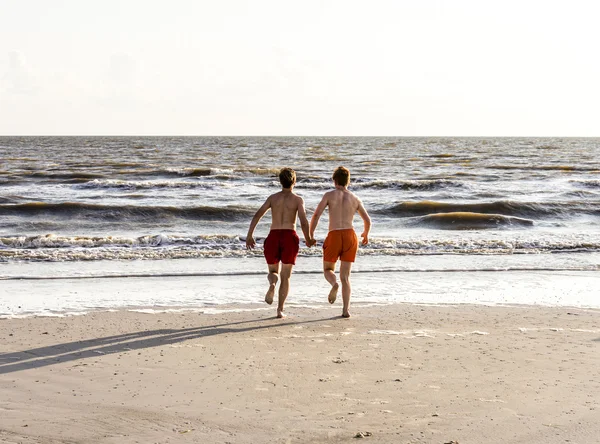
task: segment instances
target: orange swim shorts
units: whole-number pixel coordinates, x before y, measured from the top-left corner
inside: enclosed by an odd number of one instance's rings
[[[323,246],[323,260],[329,262],[335,262],[339,259],[346,262],[354,262],[355,260],[358,248],[358,238],[354,230],[355,229],[344,229],[342,230],[334,230],[329,232]]]

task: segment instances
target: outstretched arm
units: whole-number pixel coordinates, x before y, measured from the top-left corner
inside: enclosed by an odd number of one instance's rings
[[[252,220],[247,234],[246,241],[246,248],[251,249],[255,247],[255,241],[253,237],[253,234],[257,224],[271,206],[271,196],[265,202],[259,209],[255,214]]]
[[[370,217],[367,212],[359,198],[359,205],[357,210],[359,214],[363,220],[364,226],[364,230],[361,235],[362,241],[362,245],[367,245],[369,241],[369,235],[371,227],[371,221]]]
[[[304,202],[302,198],[298,197],[299,198],[298,209],[298,216],[300,220],[300,224],[302,229],[306,246],[310,247],[317,242],[310,236],[309,229],[309,224],[306,213]]]
[[[317,226],[320,218],[328,203],[327,194],[325,194],[315,210],[311,219],[310,224],[309,234],[311,239],[314,239],[314,233]]]

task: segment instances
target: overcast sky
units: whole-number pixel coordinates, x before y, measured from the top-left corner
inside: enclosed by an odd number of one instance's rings
[[[507,0],[368,0],[361,1],[213,0],[0,0],[0,135],[351,135],[426,136],[600,136],[600,25],[600,1]]]

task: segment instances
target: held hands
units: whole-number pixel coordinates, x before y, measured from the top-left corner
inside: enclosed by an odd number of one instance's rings
[[[305,240],[305,243],[309,248],[315,245],[316,245],[317,242],[316,239],[312,238],[311,239]]]
[[[362,245],[367,245],[369,241],[368,236],[369,236],[368,232],[363,232],[361,235],[362,241]]]
[[[256,244],[255,240],[254,240],[253,236],[249,235],[251,236],[247,236],[246,241],[246,247],[247,249],[251,249],[255,248]]]

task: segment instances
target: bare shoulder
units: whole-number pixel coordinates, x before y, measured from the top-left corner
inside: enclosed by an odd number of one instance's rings
[[[292,193],[293,201],[298,205],[303,205],[304,203],[304,202],[303,198],[299,195],[295,193]]]
[[[351,191],[347,190],[348,194],[352,197],[351,198],[357,201],[360,201],[360,199],[356,194]]]
[[[362,206],[362,202],[360,198],[355,194],[353,192],[349,192],[351,199],[352,203],[358,208]]]

